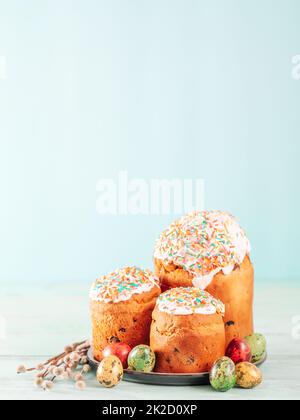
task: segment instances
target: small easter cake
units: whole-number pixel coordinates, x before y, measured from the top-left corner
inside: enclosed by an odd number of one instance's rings
[[[142,269],[135,267],[126,267],[117,270],[97,279],[93,284],[90,291],[90,306],[92,322],[92,346],[95,359],[102,360],[102,350],[110,343],[122,341],[133,347],[139,344],[145,344],[149,343],[149,335],[152,312],[155,306],[157,298],[161,292],[158,280],[151,271]]]
[[[225,212],[217,211],[193,211],[174,222],[161,234],[156,244],[154,255],[155,273],[160,279],[162,290],[166,290],[175,287],[189,287],[194,286],[206,290],[225,304],[226,310],[225,314],[226,342],[228,343],[235,337],[244,337],[253,333],[253,295],[254,271],[250,259],[250,242],[234,217]]]
[[[225,309],[222,302],[214,298],[207,292],[195,287],[178,287],[166,291],[159,296],[156,306],[153,312],[150,336],[150,345],[156,356],[155,372],[180,373],[195,373],[206,372],[210,370],[215,360],[225,355],[225,332],[223,318]]]

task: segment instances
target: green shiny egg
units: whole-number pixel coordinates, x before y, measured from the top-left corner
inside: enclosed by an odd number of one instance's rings
[[[248,343],[251,349],[252,357],[251,362],[254,363],[260,361],[264,356],[266,352],[266,341],[265,337],[261,334],[257,333],[255,333],[246,337],[245,338],[245,339]]]
[[[222,357],[215,362],[210,372],[209,378],[211,386],[217,391],[221,392],[225,392],[229,390],[235,386],[236,382],[235,365],[231,359],[227,357]]]
[[[155,354],[148,345],[138,345],[132,349],[128,356],[128,368],[136,371],[145,372],[149,372],[153,371],[155,364]]]

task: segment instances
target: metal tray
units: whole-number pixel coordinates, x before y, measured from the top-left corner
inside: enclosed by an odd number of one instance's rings
[[[182,373],[159,373],[153,372],[147,373],[135,371],[128,369],[124,369],[124,375],[123,380],[130,382],[145,384],[157,385],[180,386],[203,385],[209,384],[209,372],[188,374]],[[87,355],[90,364],[95,370],[99,365],[99,361],[95,360],[93,356],[92,349],[90,348]],[[267,360],[267,354],[259,361],[255,363],[256,367],[262,364]]]

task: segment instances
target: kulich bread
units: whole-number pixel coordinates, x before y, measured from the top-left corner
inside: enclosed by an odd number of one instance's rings
[[[213,279],[206,289],[209,293],[225,302],[226,309],[224,318],[226,337],[226,345],[228,345],[233,338],[238,337],[244,338],[253,333],[253,309],[254,271],[250,260],[247,255],[241,265],[236,267],[229,275],[224,275],[222,271],[215,275]]]
[[[144,270],[134,267],[125,267],[125,268],[117,270],[96,280],[92,286],[90,293],[90,307],[92,322],[92,344],[94,356],[97,360],[102,360],[102,351],[109,343],[121,341],[126,343],[133,347],[139,344],[149,344],[149,336],[152,312],[155,306],[157,298],[161,292],[158,279],[148,270]]]
[[[182,287],[168,290],[159,296],[152,318],[150,337],[150,345],[156,356],[155,372],[180,373],[197,373],[209,371],[216,359],[225,355],[225,333],[223,320],[224,310],[224,305],[218,300],[214,298],[207,292],[195,287],[181,288]]]
[[[235,337],[244,337],[253,333],[253,303],[254,271],[249,257],[250,249],[250,244],[244,232],[234,217],[227,213],[218,211],[191,212],[170,225],[161,235],[156,244],[154,256],[155,273],[160,278],[162,291],[175,287],[186,287],[195,286],[206,290],[225,304],[225,312],[226,342],[228,343]]]

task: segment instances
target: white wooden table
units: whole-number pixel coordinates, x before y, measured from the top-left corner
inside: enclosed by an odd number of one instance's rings
[[[234,389],[224,394],[213,391],[209,386],[173,387],[142,385],[123,382],[116,388],[106,389],[98,385],[93,374],[88,375],[87,388],[83,391],[78,391],[72,382],[58,382],[51,392],[45,392],[32,386],[34,374],[16,375],[16,366],[20,364],[32,366],[52,355],[58,354],[67,343],[74,342],[89,337],[90,333],[87,292],[90,284],[53,284],[41,287],[34,285],[15,286],[11,285],[1,286],[0,307],[0,354],[0,399],[90,399],[107,400],[120,399],[124,400],[133,399],[260,399],[300,399],[300,285],[282,283],[256,283],[256,303],[255,308],[256,330],[266,335],[268,342],[268,360],[262,367],[264,378],[263,384],[254,390]],[[4,337],[3,325],[6,321],[6,337]]]

